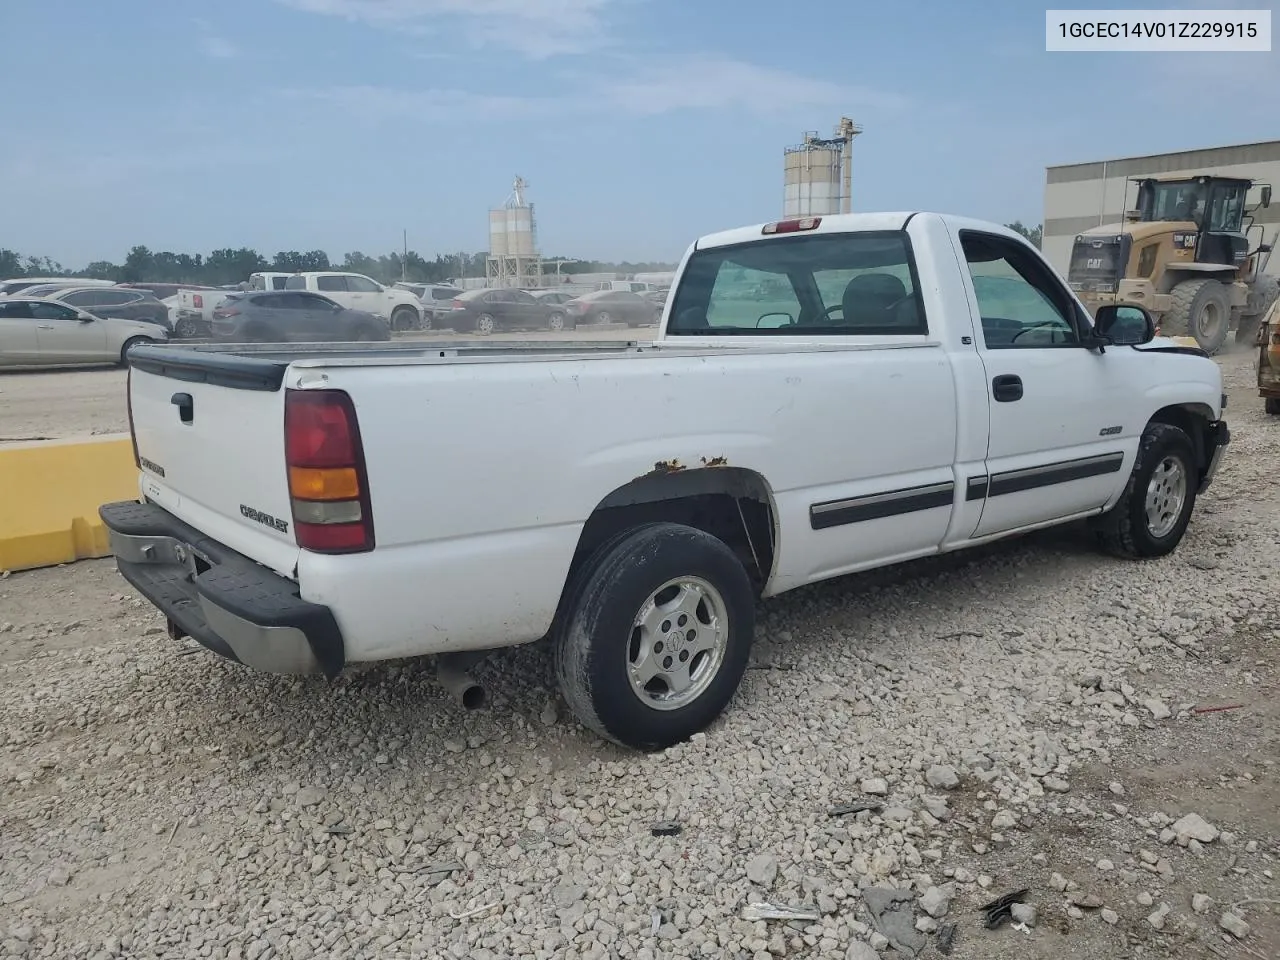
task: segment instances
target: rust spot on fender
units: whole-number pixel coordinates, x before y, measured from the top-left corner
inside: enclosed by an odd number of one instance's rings
[[[707,467],[720,467],[727,466],[728,462],[726,456],[717,456],[709,459],[705,457],[701,457],[701,463]]]
[[[656,461],[650,475],[677,473],[686,469],[684,465],[680,463],[678,459]]]

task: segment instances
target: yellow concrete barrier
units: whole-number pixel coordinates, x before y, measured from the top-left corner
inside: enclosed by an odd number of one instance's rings
[[[103,503],[137,498],[137,473],[129,434],[113,434],[99,437],[0,444],[0,570],[21,570],[110,555],[108,535],[97,514]]]

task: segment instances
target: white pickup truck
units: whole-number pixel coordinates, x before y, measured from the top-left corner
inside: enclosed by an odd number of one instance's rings
[[[394,331],[416,330],[423,326],[424,308],[422,302],[410,291],[393,287],[385,287],[365,275],[340,271],[301,272],[289,278],[285,289],[305,290],[322,294],[348,309],[365,311],[386,319]]]
[[[1002,226],[930,213],[841,215],[752,226],[700,238],[686,253],[653,343],[434,344],[138,348],[131,353],[129,395],[141,499],[101,508],[121,573],[169,618],[170,629],[255,669],[336,675],[348,664],[433,653],[445,684],[467,705],[484,700],[468,668],[491,649],[550,638],[563,695],[582,722],[607,738],[644,750],[674,743],[707,726],[726,707],[747,666],[756,601],[806,584],[1073,521],[1088,521],[1108,550],[1136,559],[1174,551],[1229,441],[1220,368],[1199,349],[1155,338],[1152,318],[1137,306],[1103,306],[1094,321],[1036,249]]]

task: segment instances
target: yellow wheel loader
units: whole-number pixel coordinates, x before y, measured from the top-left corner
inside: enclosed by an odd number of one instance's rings
[[[1156,318],[1161,335],[1191,337],[1210,355],[1219,352],[1234,327],[1237,342],[1252,344],[1260,320],[1280,295],[1280,280],[1265,273],[1276,237],[1252,220],[1259,207],[1270,207],[1272,186],[1245,179],[1220,176],[1137,179],[1137,207],[1126,211],[1124,223],[1094,227],[1075,237],[1067,278],[1092,315],[1103,303],[1131,303],[1145,307]],[[1246,206],[1250,191],[1257,186],[1260,197],[1251,209]]]

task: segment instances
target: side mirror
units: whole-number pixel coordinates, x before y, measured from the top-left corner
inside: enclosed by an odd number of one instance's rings
[[[1264,185],[1261,189],[1261,203],[1264,208],[1269,207],[1272,195],[1272,189],[1271,185]]]
[[[779,312],[762,315],[757,321],[756,327],[766,329],[775,329],[792,325],[794,321],[790,314]]]
[[[1152,316],[1142,307],[1130,304],[1113,304],[1099,305],[1095,315],[1095,334],[1115,345],[1139,345],[1151,342],[1155,336],[1155,322]]]
[[[79,322],[84,323],[90,323],[94,322],[96,318],[94,316],[86,314],[79,314],[77,318]]]

